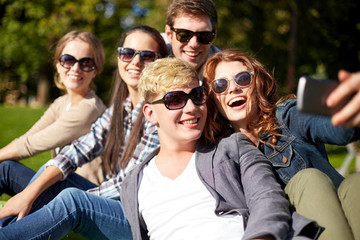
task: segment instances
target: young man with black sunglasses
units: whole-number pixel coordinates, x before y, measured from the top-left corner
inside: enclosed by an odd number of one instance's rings
[[[191,64],[201,76],[202,67],[206,61],[211,55],[220,50],[211,43],[216,39],[217,27],[217,21],[218,21],[216,8],[212,0],[174,0],[168,7],[166,19],[165,34],[169,43],[168,46],[170,55],[180,58]]]

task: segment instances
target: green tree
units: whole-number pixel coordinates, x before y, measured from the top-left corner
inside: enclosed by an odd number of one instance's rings
[[[298,77],[307,74],[323,77],[336,78],[337,69],[343,68],[352,71],[359,71],[360,65],[360,6],[356,1],[350,0],[309,1],[289,0],[215,0],[219,17],[219,25],[217,37],[214,44],[222,49],[236,47],[256,57],[271,71],[279,82],[283,91],[287,93],[295,91]],[[166,12],[168,6],[172,0],[134,0],[130,1],[120,0],[65,0],[55,1],[39,0],[30,2],[23,0],[12,1],[8,0],[0,0],[0,100],[3,101],[1,90],[5,88],[1,83],[14,82],[28,86],[28,94],[36,94],[36,86],[52,85],[52,78],[54,71],[51,61],[52,53],[50,49],[62,35],[73,29],[77,29],[94,32],[102,41],[105,47],[107,60],[104,71],[95,81],[100,97],[107,101],[113,72],[116,68],[116,43],[124,28],[137,24],[146,24],[156,28],[161,32],[164,31]],[[59,94],[52,87],[51,99]]]
[[[113,61],[108,60],[115,56],[116,42],[122,32],[120,25],[120,19],[131,11],[131,3],[124,1],[79,0],[71,1],[64,0],[54,1],[41,0],[33,1],[19,0],[15,1],[5,0],[1,0],[0,5],[1,9],[0,14],[0,55],[1,71],[0,82],[15,82],[19,85],[27,85],[29,90],[28,94],[38,95],[38,99],[44,104],[47,100],[47,93],[49,86],[53,86],[53,76],[55,72],[52,64],[53,48],[59,38],[69,31],[76,29],[92,32],[98,36],[104,44],[107,60],[104,73],[94,81],[102,92],[110,87],[112,73],[116,67]],[[58,91],[54,90],[51,93],[51,99],[58,95]],[[37,85],[37,91],[33,89]]]

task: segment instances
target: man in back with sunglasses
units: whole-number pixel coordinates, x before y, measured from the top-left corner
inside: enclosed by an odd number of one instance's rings
[[[166,37],[169,42],[168,46],[170,55],[180,58],[191,64],[201,76],[202,67],[206,61],[211,55],[220,50],[211,43],[215,40],[217,29],[217,22],[218,20],[215,5],[211,0],[174,0],[169,6],[167,11],[165,31]]]

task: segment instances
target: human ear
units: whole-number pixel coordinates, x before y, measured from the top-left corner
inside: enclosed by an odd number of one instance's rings
[[[156,115],[153,109],[151,108],[154,107],[150,104],[146,103],[147,104],[144,104],[143,108],[143,112],[146,119],[150,122],[154,124],[157,124],[158,122],[156,118]]]
[[[171,43],[172,41],[171,30],[169,25],[166,25],[165,28],[165,32],[168,42]]]

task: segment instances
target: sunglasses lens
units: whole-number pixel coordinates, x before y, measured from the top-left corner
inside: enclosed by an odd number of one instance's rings
[[[143,62],[146,63],[154,61],[156,58],[156,53],[151,51],[143,51],[140,53],[140,57]]]
[[[127,62],[131,61],[135,54],[135,50],[134,49],[126,48],[122,48],[119,52],[119,57],[122,61]]]
[[[198,41],[203,44],[207,44],[211,43],[214,37],[214,34],[211,32],[201,32],[199,33],[198,34]]]
[[[189,92],[190,98],[196,106],[197,105],[202,105],[205,101],[203,88],[202,87],[199,87],[192,89],[190,93]]]
[[[172,92],[166,93],[164,100],[164,103],[167,108],[171,110],[179,109],[185,106],[187,98],[187,96],[184,92],[180,91],[176,91]]]
[[[93,70],[95,67],[95,63],[93,59],[91,58],[83,58],[79,60],[80,69],[85,72],[89,72]]]
[[[248,72],[241,72],[237,74],[236,74],[234,78],[234,81],[240,86],[245,87],[243,86],[248,86],[251,82],[251,74]]]
[[[78,60],[74,57],[68,54],[64,54],[60,56],[59,61],[62,67],[69,69],[73,67],[77,61],[78,63],[79,61],[79,67],[82,71],[87,72],[89,72],[95,69],[95,63],[93,59],[91,58],[83,58],[79,60]]]
[[[213,81],[212,80],[211,86],[213,91],[218,94],[222,93],[226,91],[228,87],[228,80],[227,80],[223,78],[219,79],[217,79]]]
[[[62,67],[63,65],[63,67],[68,69],[72,67],[77,61],[76,60],[73,56],[67,54],[63,54],[63,56],[62,54],[59,60]]]
[[[182,42],[186,42],[190,40],[194,34],[194,32],[188,30],[178,29],[180,30],[176,30],[176,37],[178,41]]]

